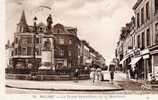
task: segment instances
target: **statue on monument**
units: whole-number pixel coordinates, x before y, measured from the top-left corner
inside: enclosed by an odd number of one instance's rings
[[[51,32],[51,27],[53,26],[51,26],[53,22],[52,19],[51,14],[50,14],[47,19],[47,31],[50,32]]]

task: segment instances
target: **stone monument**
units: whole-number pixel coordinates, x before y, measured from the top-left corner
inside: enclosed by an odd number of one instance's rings
[[[51,25],[53,21],[52,20],[51,15],[49,15],[47,19],[47,29],[46,33],[42,34],[42,47],[41,54],[42,52],[41,56],[42,54],[41,60],[42,66],[39,67],[39,69],[53,69],[54,65],[54,37],[52,33],[52,26]]]

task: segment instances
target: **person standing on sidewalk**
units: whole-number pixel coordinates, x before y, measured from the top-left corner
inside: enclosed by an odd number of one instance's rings
[[[114,64],[110,64],[109,67],[110,75],[111,83],[113,83],[114,78],[115,66]]]
[[[110,75],[111,81],[112,83],[114,79],[114,71],[110,71]]]

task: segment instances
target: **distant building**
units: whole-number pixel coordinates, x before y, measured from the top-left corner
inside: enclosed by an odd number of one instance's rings
[[[54,34],[55,38],[56,36],[55,43],[55,57],[56,67],[66,66],[69,67],[74,67],[79,65],[78,61],[80,58],[80,50],[79,52],[80,46],[80,41],[78,37],[77,36],[77,28],[69,27],[67,27],[61,24],[56,24],[56,26],[55,24],[53,28]]]
[[[102,66],[105,65],[105,58],[94,49],[90,46],[88,42],[84,40],[81,40],[81,65],[85,66],[89,65],[87,66],[92,66],[92,64],[95,64],[100,67],[104,67]]]

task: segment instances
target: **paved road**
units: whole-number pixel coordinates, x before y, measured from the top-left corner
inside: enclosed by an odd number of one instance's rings
[[[121,91],[87,91],[89,92],[85,91],[59,91],[43,90],[31,90],[25,89],[9,88],[7,86],[6,91],[6,93],[13,94],[13,93],[16,94],[14,93],[19,94],[46,94],[44,93],[49,94],[158,94],[158,91],[155,91],[143,90],[140,88],[141,84],[133,81],[131,80],[126,79],[126,75],[122,73],[118,72],[116,73],[115,74],[115,81],[114,79],[115,84],[117,84],[125,89]],[[104,72],[104,75],[108,80],[109,74],[108,72]],[[91,83],[90,82],[90,80],[86,81],[81,83],[83,83],[88,85],[87,82]],[[102,83],[101,83],[102,85],[104,84]],[[96,84],[99,85],[101,84]]]
[[[91,91],[85,92],[87,91],[51,91],[37,90],[32,90],[22,89],[10,88],[6,88],[6,93],[11,94],[127,94],[125,95],[134,94],[139,94],[137,95],[142,94],[158,94],[158,91],[147,91],[133,90],[129,90],[115,91]]]

